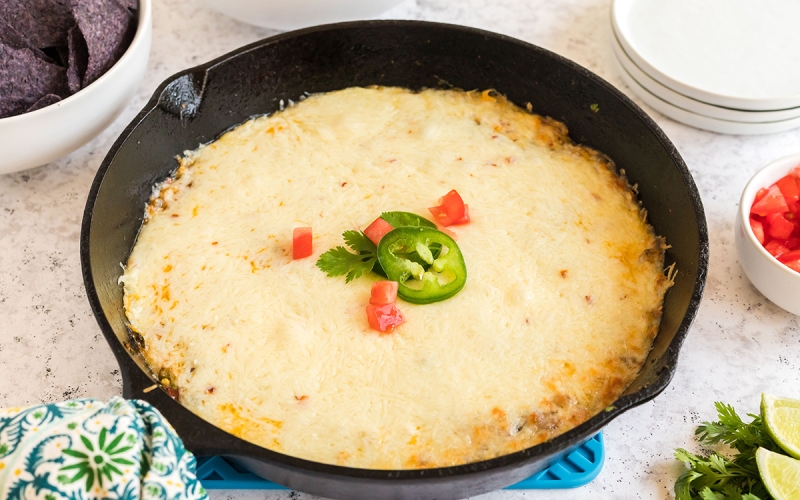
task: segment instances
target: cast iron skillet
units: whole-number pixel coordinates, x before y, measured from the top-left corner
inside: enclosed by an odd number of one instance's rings
[[[231,457],[257,474],[291,488],[328,497],[352,499],[440,499],[468,497],[509,485],[542,469],[572,447],[587,439],[620,413],[653,398],[666,387],[674,373],[679,350],[697,310],[705,281],[708,255],[707,231],[701,202],[691,175],[671,142],[640,108],[602,79],[574,63],[538,47],[508,37],[458,26],[408,21],[370,21],[321,26],[274,36],[169,78],[119,137],[102,163],[91,188],[82,224],[81,259],[86,290],[95,316],[120,365],[125,397],[144,399],[155,405],[171,422],[190,450],[201,456],[215,454]],[[327,465],[291,457],[247,443],[198,418],[160,390],[142,392],[154,382],[125,323],[121,287],[117,282],[141,225],[145,205],[154,184],[165,179],[176,166],[174,156],[217,138],[224,131],[256,115],[271,113],[307,94],[368,85],[400,86],[415,89],[432,88],[495,89],[523,108],[529,101],[534,111],[567,123],[572,139],[608,154],[638,188],[639,196],[657,233],[665,237],[671,246],[666,255],[667,263],[676,263],[678,274],[665,299],[662,323],[652,351],[637,379],[609,409],[553,440],[507,456],[465,465],[424,470],[369,470]]]

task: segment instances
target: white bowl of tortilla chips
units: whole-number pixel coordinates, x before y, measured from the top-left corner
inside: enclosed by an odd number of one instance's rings
[[[34,2],[11,0],[0,8],[0,20],[0,159],[0,175],[43,165],[66,155],[90,141],[115,119],[136,91],[144,75],[150,51],[152,31],[152,0],[70,0],[59,4],[64,10],[61,17],[52,9],[46,9],[47,15],[24,10]]]

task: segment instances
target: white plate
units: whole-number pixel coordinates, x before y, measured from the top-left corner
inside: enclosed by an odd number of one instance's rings
[[[612,32],[611,41],[613,50],[618,60],[626,71],[643,87],[648,91],[663,100],[676,106],[698,114],[718,119],[751,123],[769,122],[800,117],[800,107],[776,111],[752,111],[732,109],[713,105],[698,101],[678,93],[662,85],[648,76],[630,59],[621,46],[616,35]]]
[[[640,69],[663,85],[690,98],[715,105],[736,109],[766,111],[800,107],[800,30],[797,26],[800,15],[800,0],[614,0],[612,8],[612,22],[623,48]]]
[[[621,77],[634,93],[638,96],[650,107],[670,118],[693,127],[723,134],[746,135],[768,134],[786,131],[800,126],[800,118],[772,122],[750,123],[722,120],[697,114],[670,104],[647,91],[623,68],[620,62],[614,57],[613,59]]]

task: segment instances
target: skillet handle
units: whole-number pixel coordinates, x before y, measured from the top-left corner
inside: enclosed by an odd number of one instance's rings
[[[257,456],[265,451],[261,448],[248,442],[243,441],[203,420],[185,408],[181,404],[170,397],[160,384],[151,378],[126,354],[128,361],[122,371],[123,375],[123,397],[127,399],[136,399],[145,401],[158,409],[173,427],[182,440],[186,449],[198,456],[203,457],[219,455],[241,454]]]
[[[154,379],[150,377],[141,369],[138,366],[127,354],[123,354],[130,359],[125,363],[120,363],[123,383],[123,389],[122,394],[125,399],[145,399],[144,395],[150,392],[150,390],[157,390],[161,387]],[[147,390],[157,384],[158,388]]]
[[[181,123],[185,126],[187,122],[195,118],[198,112],[204,93],[208,74],[204,69],[199,71],[187,72],[175,78],[165,87],[160,96],[158,102],[158,106],[162,109],[176,116],[180,117]]]
[[[123,398],[142,400],[158,409],[161,413],[173,427],[182,440],[186,448],[198,456],[210,456],[222,454],[230,454],[232,450],[242,450],[247,451],[251,454],[258,454],[261,449],[254,445],[240,440],[203,420],[189,411],[167,394],[162,385],[146,372],[137,362],[121,345],[117,344],[113,350],[117,358],[123,381]]]

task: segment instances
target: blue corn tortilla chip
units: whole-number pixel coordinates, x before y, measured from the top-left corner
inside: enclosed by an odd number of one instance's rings
[[[15,49],[30,48],[35,48],[31,43],[3,18],[0,18],[0,43]]]
[[[75,22],[67,0],[0,0],[0,17],[20,33],[36,48],[53,47],[66,44],[67,31]]]
[[[87,67],[89,58],[89,54],[86,42],[77,26],[68,31],[68,43],[67,47],[68,53],[68,60],[66,72],[68,86],[70,93],[76,93],[81,89],[83,80]]]
[[[57,95],[53,94],[46,94],[37,101],[32,106],[28,108],[25,112],[31,112],[61,101],[61,97]]]
[[[38,58],[49,63],[53,64],[57,63],[51,57],[47,56],[44,52],[37,48],[17,30],[7,22],[4,18],[0,17],[0,42],[6,46],[15,49],[28,49]],[[4,0],[0,0],[1,4]]]
[[[26,48],[16,49],[4,44],[0,43],[0,118],[11,116],[25,112],[47,94],[62,96],[68,95],[66,69],[57,65],[48,63],[35,56],[32,50]]]
[[[86,87],[108,70],[123,54],[133,38],[136,28],[136,16],[116,0],[69,0],[73,15],[88,49],[88,61],[85,73],[82,80],[82,86]]]
[[[62,46],[59,46],[55,48],[58,54],[58,59],[59,65],[66,67],[68,66],[69,52],[67,44]]]
[[[132,11],[136,11],[138,8],[138,0],[117,0],[121,5],[127,8]]]

